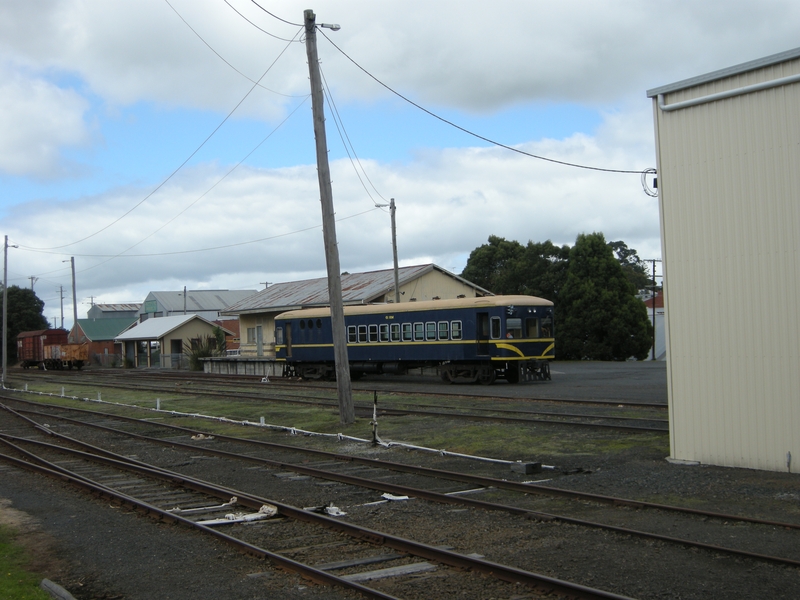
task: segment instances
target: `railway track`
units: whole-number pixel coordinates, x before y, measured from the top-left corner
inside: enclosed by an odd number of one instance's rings
[[[0,458],[13,465],[63,480],[98,495],[135,508],[162,520],[178,522],[235,546],[244,552],[265,558],[316,582],[353,590],[368,598],[429,597],[414,591],[414,578],[406,582],[403,577],[435,569],[443,589],[471,591],[461,597],[484,597],[501,593],[507,597],[520,588],[503,586],[522,584],[541,597],[596,598],[618,599],[622,596],[459,553],[367,528],[225,486],[209,482],[113,452],[60,433],[5,406],[4,414],[17,417],[10,425],[4,418],[4,429],[21,433],[20,419],[25,421],[28,435],[1,434],[0,444],[7,449]],[[381,588],[388,569],[394,570],[389,591]],[[372,567],[379,563],[387,566],[380,575]],[[303,554],[303,562],[292,557]]]
[[[559,523],[605,531],[618,536],[633,537],[734,557],[766,562],[794,568],[800,566],[800,550],[794,550],[800,523],[762,519],[617,497],[577,492],[555,487],[421,467],[229,436],[215,435],[213,445],[189,442],[191,438],[201,439],[209,433],[183,427],[76,409],[46,407],[49,412],[22,410],[18,412],[40,421],[57,419],[70,427],[83,428],[90,427],[111,435],[159,444],[233,461],[244,461],[304,478],[336,483],[384,493],[393,497],[409,496],[433,502],[521,516],[538,521]],[[761,538],[751,529],[744,546],[731,541],[731,526],[761,528]],[[779,545],[787,551],[785,555],[770,554],[778,536],[782,536]],[[674,531],[684,528],[691,529],[694,537],[684,537]],[[491,497],[491,501],[472,497],[476,492]],[[63,416],[67,411],[80,416],[80,420]],[[541,506],[544,500],[551,506],[546,509]],[[473,486],[465,491],[462,484]],[[126,429],[119,428],[124,421]]]
[[[498,406],[465,408],[428,404],[410,401],[394,391],[390,397],[384,391],[378,410],[378,416],[412,415],[454,418],[476,421],[527,424],[565,425],[576,427],[608,429],[636,432],[668,432],[667,421],[663,417],[650,414],[642,416],[619,415],[620,409],[631,410],[639,406],[607,403],[602,405],[608,412],[581,413],[550,410],[509,409]],[[298,405],[324,406],[337,407],[339,402],[330,394],[323,396],[310,396],[305,392],[310,389],[318,393],[321,388],[316,386],[274,385],[257,393],[249,391],[257,383],[251,380],[245,387],[237,381],[238,392],[232,392],[233,383],[226,381],[223,389],[215,385],[208,385],[207,378],[190,379],[161,375],[138,375],[119,381],[114,381],[118,376],[104,374],[96,377],[85,375],[79,379],[81,385],[95,385],[111,388],[199,396],[203,396],[262,402],[288,403]],[[373,403],[361,400],[354,403],[357,415],[369,417],[373,412]],[[37,379],[56,383],[63,382],[63,373],[53,374],[38,374]],[[654,406],[648,405],[642,409],[652,413]],[[478,400],[499,400],[487,396]],[[288,390],[283,394],[277,393],[276,389]],[[374,399],[377,403],[377,391],[373,391]],[[474,403],[475,398],[470,395],[469,400]]]

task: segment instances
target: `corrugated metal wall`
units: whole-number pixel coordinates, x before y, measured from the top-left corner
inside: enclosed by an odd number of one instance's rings
[[[672,457],[711,464],[786,471],[788,451],[792,457],[791,472],[800,472],[800,181],[800,82],[668,112],[662,111],[654,97],[666,294],[671,447]],[[800,60],[796,59],[666,94],[666,105],[800,73]]]

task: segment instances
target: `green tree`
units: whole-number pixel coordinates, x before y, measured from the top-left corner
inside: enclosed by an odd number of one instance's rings
[[[7,325],[8,329],[7,340],[8,365],[15,363],[17,359],[17,335],[22,332],[49,329],[49,324],[43,313],[45,303],[38,298],[32,290],[14,285],[7,288]]]
[[[566,245],[559,247],[548,240],[544,242],[536,243],[529,241],[517,266],[513,275],[518,278],[522,284],[518,293],[540,297],[556,302],[566,278],[570,248]]]
[[[461,276],[470,281],[496,294],[516,294],[521,293],[521,283],[517,275],[520,260],[524,253],[524,247],[517,241],[508,241],[501,237],[491,235],[487,243],[477,248],[471,252],[465,268]]]
[[[619,261],[615,258],[611,246],[606,243],[602,233],[580,234],[570,252],[567,276],[559,295],[557,330],[558,357],[570,359],[623,360],[632,357],[642,360],[646,357],[652,343],[652,327],[647,317],[645,304],[635,297],[635,288],[628,280]]]
[[[636,250],[628,247],[623,241],[610,241],[608,244],[622,267],[625,274],[628,279],[634,286],[637,292],[643,289],[649,288],[652,284],[647,264],[639,257]]]

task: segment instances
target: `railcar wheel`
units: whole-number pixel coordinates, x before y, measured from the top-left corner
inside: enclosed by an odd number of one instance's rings
[[[440,377],[443,382],[448,383],[452,383],[452,378],[450,373],[449,370],[442,370],[440,373]]]
[[[495,369],[489,368],[487,369],[482,369],[478,374],[477,381],[482,385],[490,385],[495,382],[496,376]]]

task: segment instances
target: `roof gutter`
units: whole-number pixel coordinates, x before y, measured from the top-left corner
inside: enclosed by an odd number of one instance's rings
[[[755,84],[730,90],[670,104],[666,104],[664,100],[664,94],[658,94],[658,106],[663,112],[667,112],[704,104],[733,97],[795,83],[800,82],[800,74],[794,75]]]

